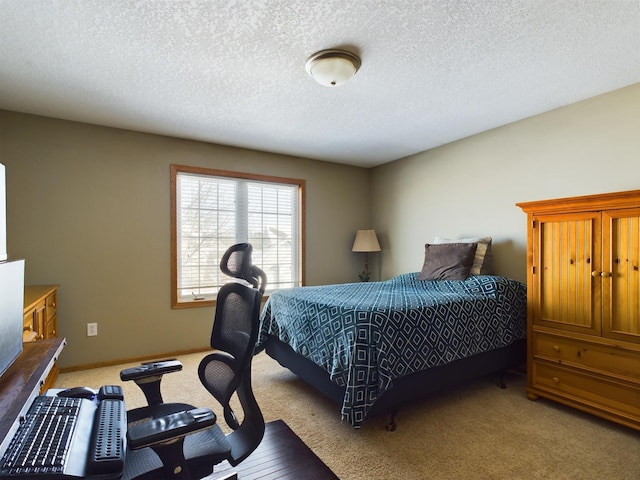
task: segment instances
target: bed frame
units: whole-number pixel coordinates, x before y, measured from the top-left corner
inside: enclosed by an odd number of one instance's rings
[[[506,388],[502,377],[507,370],[526,364],[526,340],[522,339],[508,346],[482,353],[447,364],[407,375],[394,380],[392,389],[383,393],[369,411],[368,417],[384,414],[391,414],[390,420],[385,429],[392,431],[396,429],[395,416],[400,407],[409,402],[433,392],[456,385],[475,378],[495,373],[500,373],[498,384],[501,388]],[[288,345],[276,338],[269,336],[265,344],[267,354],[338,405],[342,405],[345,389],[331,381],[326,371],[308,359],[298,354]]]

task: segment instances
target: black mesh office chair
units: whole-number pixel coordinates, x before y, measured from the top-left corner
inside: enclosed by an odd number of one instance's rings
[[[127,411],[128,430],[127,434],[128,446],[123,479],[198,479],[211,474],[215,465],[225,460],[235,467],[256,449],[261,441],[265,430],[264,420],[251,388],[251,362],[258,333],[261,301],[266,284],[266,274],[251,263],[252,245],[244,243],[232,246],[222,257],[220,267],[226,275],[246,281],[250,286],[237,282],[229,282],[222,286],[218,294],[210,345],[215,350],[201,361],[198,372],[201,382],[222,406],[226,424],[230,427],[230,433],[225,434],[216,422],[216,416],[210,409],[197,408],[185,403],[163,403],[160,386],[163,374],[181,370],[182,364],[174,360],[146,364],[121,371],[121,380],[134,380],[144,392],[148,406]],[[237,416],[229,403],[235,392],[243,414]]]

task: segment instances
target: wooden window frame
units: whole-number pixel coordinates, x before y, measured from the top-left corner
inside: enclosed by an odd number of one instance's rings
[[[305,272],[306,218],[306,181],[301,179],[246,173],[191,166],[172,164],[170,168],[170,189],[171,205],[170,210],[171,222],[171,305],[173,309],[215,306],[217,301],[213,299],[183,301],[178,299],[178,243],[177,220],[177,178],[180,173],[217,177],[226,177],[233,179],[279,184],[298,185],[298,259],[297,286],[304,285]]]

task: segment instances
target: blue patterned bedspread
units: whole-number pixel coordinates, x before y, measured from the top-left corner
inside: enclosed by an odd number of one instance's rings
[[[262,312],[257,351],[262,349],[268,336],[274,336],[327,371],[334,383],[346,387],[341,414],[353,427],[359,427],[377,398],[393,386],[393,380],[411,373],[505,346],[526,337],[526,286],[517,281],[498,276],[472,276],[464,281],[419,281],[416,273],[408,273],[380,282],[343,284],[278,290],[270,295]]]

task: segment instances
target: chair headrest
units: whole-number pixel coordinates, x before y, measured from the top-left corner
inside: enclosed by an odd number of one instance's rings
[[[249,283],[255,288],[257,288],[263,293],[266,286],[266,275],[261,269],[252,264],[252,260],[251,256],[253,247],[248,243],[238,243],[228,248],[221,259],[220,264],[220,268],[223,273],[228,276],[244,280]]]

